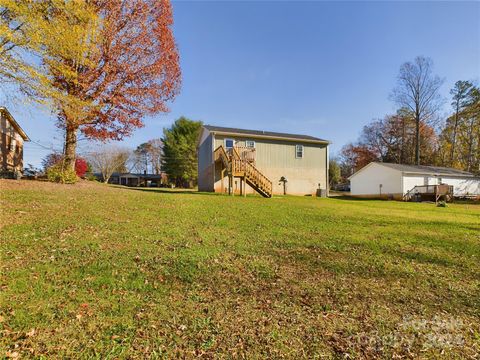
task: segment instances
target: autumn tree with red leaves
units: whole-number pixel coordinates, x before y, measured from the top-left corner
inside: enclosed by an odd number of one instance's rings
[[[66,78],[64,72],[55,68],[50,68],[54,86],[58,89],[78,98],[82,106],[72,107],[57,101],[56,106],[58,110],[58,126],[65,130],[65,167],[73,169],[75,162],[78,132],[82,132],[86,138],[105,141],[110,140],[120,140],[144,125],[142,119],[146,116],[169,111],[166,103],[174,98],[179,92],[181,77],[178,54],[172,30],[173,19],[170,0],[131,0],[121,1],[97,0],[93,2],[102,20],[98,36],[99,40],[95,50],[87,54],[90,60],[81,66],[70,58],[63,59],[63,65],[77,75]]]
[[[378,156],[371,148],[366,145],[361,143],[357,144],[349,143],[343,147],[340,154],[341,162],[341,166],[342,176],[347,177],[351,175],[355,172],[359,170],[373,161],[377,161],[379,160]]]

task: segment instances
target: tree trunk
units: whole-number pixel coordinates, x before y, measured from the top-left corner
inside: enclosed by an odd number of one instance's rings
[[[453,166],[454,162],[455,153],[456,137],[457,130],[458,124],[459,108],[459,104],[457,100],[457,102],[455,115],[455,119],[452,137],[451,151],[450,158],[450,165]]]
[[[415,163],[416,165],[420,165],[420,120],[418,115],[417,114],[415,121],[416,119],[416,135],[415,154]]]
[[[471,121],[470,125],[469,138],[468,151],[468,155],[467,159],[468,159],[467,167],[467,171],[470,172],[472,168],[473,158],[472,154],[473,156],[474,128],[474,118],[472,118]]]
[[[404,117],[403,116],[401,121],[402,131],[401,143],[400,152],[400,164],[406,164],[405,153],[405,146],[406,140],[405,142],[406,134],[406,122]]]
[[[72,126],[67,125],[66,129],[65,138],[65,145],[64,156],[65,154],[64,160],[65,170],[74,170],[75,168],[76,153],[77,141],[77,135],[78,127]]]

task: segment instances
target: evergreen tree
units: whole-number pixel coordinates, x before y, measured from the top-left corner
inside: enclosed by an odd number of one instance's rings
[[[163,169],[167,174],[170,180],[178,186],[192,187],[196,184],[197,178],[197,157],[196,146],[202,123],[203,122],[190,120],[184,117],[181,117],[174,122],[171,128],[164,129],[163,146],[163,154],[162,161]]]

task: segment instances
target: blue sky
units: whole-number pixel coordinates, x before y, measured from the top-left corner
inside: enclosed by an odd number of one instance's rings
[[[480,2],[417,2],[405,1],[361,2],[299,2],[263,1],[235,2],[174,1],[174,30],[180,53],[183,76],[182,92],[172,104],[170,113],[145,120],[145,126],[121,144],[132,148],[140,143],[162,135],[162,130],[181,115],[215,125],[309,134],[331,140],[334,154],[346,143],[356,139],[362,127],[371,120],[395,111],[395,107],[388,97],[395,84],[400,65],[420,54],[433,58],[435,73],[446,79],[442,90],[445,98],[455,81],[472,79],[478,81],[480,76]],[[47,110],[27,105],[11,104],[7,100],[6,104],[30,137],[44,146],[61,149],[61,136]],[[25,147],[25,162],[39,165],[41,160],[49,151],[34,143]],[[84,142],[79,150],[90,146]],[[448,111],[448,101],[443,111]]]

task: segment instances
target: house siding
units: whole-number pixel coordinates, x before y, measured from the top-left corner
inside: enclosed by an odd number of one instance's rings
[[[422,175],[414,175],[410,176],[408,175],[404,175],[403,178],[403,194],[405,194],[416,186],[424,185],[425,180],[423,179],[426,178]],[[437,184],[437,182],[434,183],[433,181],[429,179],[429,184],[432,185]]]
[[[6,113],[0,110],[0,138],[1,160],[1,172],[23,172],[23,149],[24,141],[22,137],[11,124]]]
[[[426,175],[404,175],[404,184],[403,188],[404,194],[416,186],[420,186],[425,184],[425,178],[428,177],[428,185],[435,185],[440,183],[450,185],[454,187],[454,196],[460,196],[480,195],[480,179],[476,178],[466,178],[447,176],[437,176],[437,177],[425,174]]]
[[[213,150],[213,134],[206,132],[202,136],[198,149],[198,187],[199,191],[207,191],[209,192],[214,191],[214,175]]]
[[[328,145],[304,142],[300,140],[296,141],[274,140],[243,136],[215,135],[215,137],[214,149],[223,144],[225,139],[235,139],[235,146],[245,146],[247,140],[251,140],[255,141],[256,154],[256,161],[255,166],[266,176],[273,182],[273,194],[283,194],[283,184],[278,182],[282,176],[286,177],[288,181],[286,187],[287,194],[298,195],[310,195],[315,194],[318,188],[327,189],[328,155],[327,151]],[[221,178],[218,168],[215,174],[215,191],[220,191],[222,187],[221,182]],[[296,158],[295,151],[295,145],[303,145],[304,149],[304,154],[303,158]],[[239,179],[235,179],[234,185],[234,189],[238,191],[240,186]],[[247,186],[246,193],[254,193],[254,190]],[[226,189],[227,180],[223,178],[224,184],[224,189]]]
[[[361,170],[351,178],[351,196],[378,197],[385,196],[383,197],[393,196],[394,198],[401,197],[403,193],[402,184],[402,173],[399,171],[373,163],[366,168]]]

